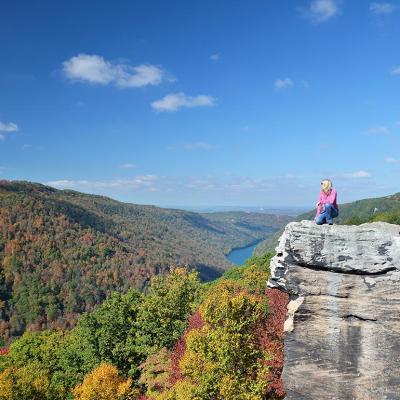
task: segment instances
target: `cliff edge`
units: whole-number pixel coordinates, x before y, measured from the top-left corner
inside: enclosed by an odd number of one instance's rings
[[[357,226],[329,225],[318,226],[312,221],[288,223],[280,239],[276,255],[271,262],[271,277],[268,282],[268,287],[275,287],[289,294],[285,327],[285,358],[282,377],[288,400],[353,400],[364,400],[375,399],[400,400],[400,226],[382,222],[370,223]]]

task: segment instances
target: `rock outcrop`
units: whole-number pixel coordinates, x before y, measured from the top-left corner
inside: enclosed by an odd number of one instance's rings
[[[327,225],[317,226],[313,221],[303,221],[288,224],[281,238],[271,265],[271,277],[267,286],[279,288],[289,294],[285,327],[285,357],[282,377],[288,400],[356,400],[400,400],[400,226],[380,222],[353,226]]]

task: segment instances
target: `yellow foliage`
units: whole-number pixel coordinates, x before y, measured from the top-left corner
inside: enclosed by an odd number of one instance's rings
[[[125,379],[120,376],[116,367],[106,363],[102,363],[84,378],[83,382],[75,387],[73,391],[74,400],[120,400],[128,398],[127,396],[133,396],[136,392],[131,388],[132,382],[131,378]]]
[[[12,399],[12,389],[13,383],[11,373],[11,369],[9,368],[0,373],[0,399]]]
[[[176,383],[173,388],[162,393],[155,397],[156,400],[201,400],[202,398],[197,395],[195,385],[187,380],[183,380]]]
[[[12,367],[6,369],[0,373],[0,400],[44,400],[49,392],[49,382],[47,372],[40,369],[38,364],[33,362],[23,367],[17,368]]]
[[[260,364],[259,368],[254,377],[249,376],[243,381],[231,375],[226,375],[221,379],[219,387],[219,394],[221,399],[238,400],[262,400],[265,396],[263,393],[265,389],[265,375],[267,372],[267,368],[261,365]]]
[[[231,281],[223,281],[215,286],[214,290],[210,293],[200,307],[200,312],[204,321],[214,327],[219,326],[229,327],[243,331],[249,328],[264,315],[266,315],[267,309],[267,302],[265,297],[262,297],[243,291],[239,284]]]
[[[244,270],[243,275],[243,285],[256,293],[261,294],[265,292],[266,284],[269,278],[269,271],[261,267],[256,264],[253,264]]]
[[[216,343],[210,341],[208,336],[209,330],[208,328],[204,327],[205,328],[193,330],[186,335],[186,347],[191,351],[186,351],[180,362],[180,369],[186,373],[184,374],[195,379],[200,379],[205,376],[209,376],[217,367],[214,360],[204,356],[206,354],[212,354],[216,349]]]

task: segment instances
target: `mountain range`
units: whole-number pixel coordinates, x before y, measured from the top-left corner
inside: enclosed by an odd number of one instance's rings
[[[0,181],[0,334],[4,341],[20,335],[27,329],[39,330],[51,327],[70,328],[74,326],[77,316],[86,311],[90,311],[114,291],[126,292],[131,286],[145,291],[152,276],[166,272],[172,266],[188,266],[198,270],[203,280],[213,280],[232,265],[225,255],[234,248],[245,246],[264,238],[283,227],[291,218],[284,215],[271,215],[263,213],[233,212],[200,213],[145,205],[123,203],[106,197],[81,193],[70,190],[59,190],[41,184],[18,181]]]

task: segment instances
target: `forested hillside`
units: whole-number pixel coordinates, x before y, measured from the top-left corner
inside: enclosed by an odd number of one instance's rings
[[[29,329],[38,330],[50,327],[72,328],[79,314],[92,309],[114,291],[126,292],[130,288],[144,289],[153,275],[165,272],[172,265],[188,265],[196,268],[203,279],[215,278],[231,265],[224,255],[233,247],[242,246],[264,237],[287,223],[288,217],[262,214],[234,213],[227,217],[224,213],[204,214],[140,205],[122,203],[105,197],[84,194],[67,190],[57,190],[43,185],[26,182],[0,181],[0,334],[5,342]]]
[[[249,259],[244,266],[231,269],[214,282],[201,284],[197,272],[182,268],[176,268],[166,275],[153,277],[146,295],[132,288],[125,294],[115,292],[93,311],[80,316],[77,326],[69,331],[51,329],[40,332],[27,332],[11,344],[8,352],[0,356],[0,400],[193,400],[238,399],[259,400],[263,399],[278,400],[285,396],[280,378],[283,362],[283,329],[288,298],[286,294],[277,289],[265,289],[270,273],[269,266],[271,253],[262,257]]]
[[[343,204],[339,204],[339,216],[334,221],[339,224],[357,225],[368,222],[381,221],[400,225],[400,193],[396,193],[385,197],[365,199]],[[268,251],[272,250],[276,247],[278,239],[283,230],[281,229],[259,244],[256,249],[256,254],[263,254]],[[310,220],[314,219],[316,210],[315,210],[302,214],[295,218],[296,221],[306,220]]]

